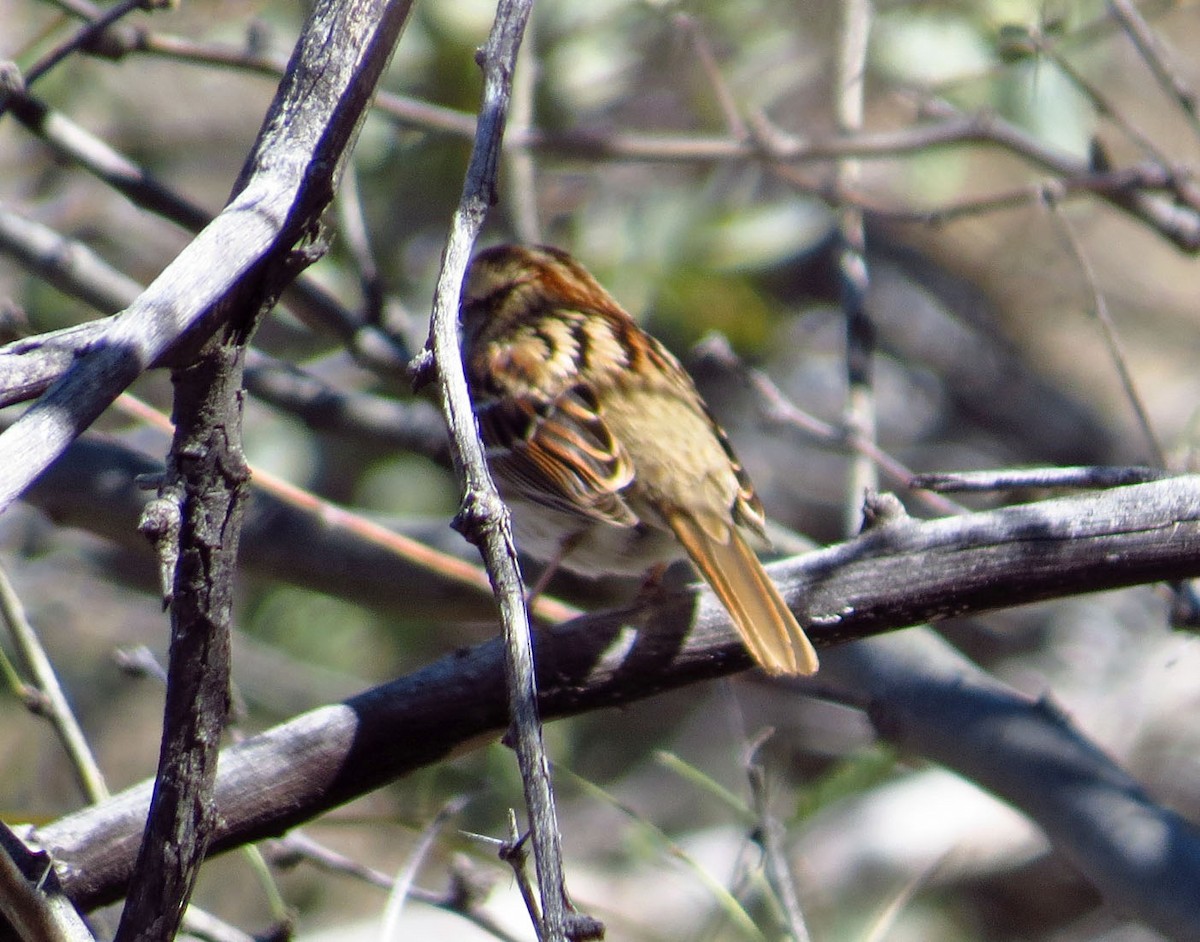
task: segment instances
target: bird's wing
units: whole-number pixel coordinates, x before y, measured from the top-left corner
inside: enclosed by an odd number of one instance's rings
[[[635,526],[639,521],[620,493],[633,479],[633,465],[603,420],[595,397],[587,387],[577,384],[547,402],[530,396],[499,399],[478,408],[477,415],[491,466],[501,483],[523,498],[571,514],[619,526]]]

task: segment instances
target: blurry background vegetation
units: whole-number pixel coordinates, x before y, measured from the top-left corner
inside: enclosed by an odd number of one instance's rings
[[[1024,822],[961,781],[876,745],[867,719],[856,710],[776,690],[749,676],[550,726],[572,890],[618,939],[751,939],[678,849],[735,891],[759,863],[744,825],[714,784],[745,798],[745,741],[768,725],[776,731],[764,750],[775,810],[785,821],[814,938],[895,940],[1154,939],[1106,908]],[[1093,288],[1107,299],[1156,432],[1177,468],[1190,461],[1199,376],[1196,262],[1143,225],[1084,195],[1054,212],[1036,200],[922,225],[899,217],[1042,181],[1047,173],[993,147],[969,144],[864,161],[859,196],[867,207],[872,307],[879,324],[878,401],[881,444],[917,470],[1151,460],[1094,317]],[[842,331],[829,237],[837,212],[818,195],[832,183],[832,163],[801,164],[799,185],[756,160],[635,161],[549,147],[530,151],[543,239],[568,248],[680,355],[716,329],[806,411],[837,422],[844,393]],[[817,138],[833,134],[832,87],[840,5],[828,2],[567,0],[535,8],[533,126],[545,132],[727,135],[726,120],[692,37],[702,35],[742,116],[762,110],[780,130]],[[1054,150],[1083,160],[1098,144],[1116,167],[1144,156],[1053,59],[1060,55],[1176,163],[1195,166],[1198,136],[1099,1],[879,2],[871,28],[866,127],[874,132],[910,126],[926,101],[1002,116]],[[1193,642],[1166,631],[1163,595],[1150,588],[1018,610],[944,628],[955,644],[1028,693],[1050,690],[1084,728],[1163,800],[1194,818],[1200,813]],[[24,504],[0,518],[0,555],[37,625],[114,790],[154,773],[162,690],[116,669],[113,651],[143,644],[162,653],[167,639],[148,551],[55,523]],[[116,61],[74,54],[35,86],[37,96],[211,212],[222,207],[275,88],[268,76],[155,54],[131,54]],[[410,618],[401,604],[371,606],[248,575],[241,589],[235,669],[248,732],[411,669],[494,630],[478,620]],[[382,322],[416,347],[422,341],[441,249],[469,153],[470,136],[374,115],[353,154],[360,201],[386,293]],[[521,802],[514,761],[497,745],[409,778],[311,825],[309,835],[389,874],[403,866],[426,824],[451,796],[468,797],[419,879],[437,887],[458,854],[497,885],[489,905],[528,938],[508,875],[462,830],[504,836],[506,809]],[[250,398],[245,439],[252,464],[395,525],[450,518],[458,500],[453,476],[435,461],[324,433]],[[145,284],[188,242],[189,235],[97,183],[8,117],[0,121],[0,205],[88,245],[115,267]],[[821,542],[840,540],[846,455],[798,435],[767,429],[742,388],[699,373],[776,520]],[[470,116],[481,94],[474,57],[495,12],[487,0],[419,3],[383,87]],[[0,705],[0,813],[8,821],[53,819],[81,802],[57,744],[13,696]],[[151,32],[287,56],[304,12],[291,2],[192,0],[130,19]],[[301,934],[375,932],[382,892],[303,864],[277,872]],[[334,341],[281,314],[262,329],[256,345],[343,388],[407,398],[407,378],[363,369]],[[10,258],[0,256],[0,302],[38,333],[98,316]],[[274,917],[244,858],[233,853],[206,866],[196,901],[245,928],[264,929]],[[51,2],[0,0],[0,56],[26,68],[78,23]],[[1192,2],[1141,4],[1183,80],[1200,87],[1200,19]],[[363,303],[356,265],[332,213],[330,251],[310,272],[352,309]],[[413,907],[402,923],[411,938],[480,939],[462,920]],[[160,459],[168,444],[161,433],[111,415],[100,431]],[[513,239],[515,188],[507,185],[484,238]],[[590,604],[628,597],[630,586],[561,584],[562,592]],[[168,379],[154,374],[133,392],[169,412]],[[1091,283],[1067,237],[1064,218],[1096,275]],[[761,926],[774,925],[758,894],[746,904]],[[881,914],[911,889],[891,923]]]

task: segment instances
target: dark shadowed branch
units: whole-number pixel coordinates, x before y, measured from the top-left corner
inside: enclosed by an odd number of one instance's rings
[[[237,553],[249,475],[242,449],[242,371],[246,327],[239,324],[211,342],[191,366],[174,371],[176,431],[166,473],[157,498],[148,505],[142,526],[161,556],[171,618],[170,658],[158,771],[145,831],[116,937],[117,942],[169,942],[175,937],[206,851],[216,813],[213,795],[217,758],[230,707],[230,637]]]
[[[808,624],[815,644],[824,648],[925,621],[1091,591],[1200,575],[1200,478],[1184,477],[1089,495],[922,523],[901,517],[852,541],[769,567],[790,602]],[[276,833],[465,747],[498,736],[508,724],[503,645],[497,640],[450,655],[413,674],[338,704],[321,708],[225,750],[217,782],[218,821],[213,840],[214,852]],[[1058,763],[1054,779],[1026,778],[1020,791],[1007,764],[1009,750],[1024,751],[1029,740],[987,735],[979,744],[946,734],[958,721],[937,709],[907,713],[890,727],[901,740],[1003,794],[1044,825],[1055,841],[1083,848],[1106,828],[1110,860],[1085,872],[1107,893],[1117,893],[1108,880],[1126,880],[1119,897],[1140,917],[1157,926],[1200,926],[1199,903],[1190,892],[1167,903],[1159,897],[1164,874],[1176,874],[1167,885],[1200,879],[1200,839],[1182,819],[1156,805],[1060,715],[988,678],[969,701],[974,723],[1013,722],[1059,746],[1045,752]],[[550,718],[615,706],[750,667],[749,657],[738,643],[722,607],[706,592],[695,590],[662,597],[635,609],[596,613],[536,635],[540,709]],[[38,830],[35,840],[55,856],[67,893],[86,908],[119,897],[127,881],[150,791],[144,784]],[[1110,828],[1109,807],[1132,809],[1162,837],[1147,851],[1143,832]],[[887,698],[899,681],[890,674],[886,684],[856,691],[881,719],[901,703]],[[938,680],[918,673],[933,695],[947,698],[963,684],[957,673]],[[1042,816],[1069,807],[1073,814],[1054,825]],[[1056,788],[1056,798],[1028,802],[1029,793]],[[922,744],[922,736],[937,737],[937,749]],[[1085,795],[1074,789],[1082,780],[1090,783]],[[1026,776],[1038,774],[1025,756]]]

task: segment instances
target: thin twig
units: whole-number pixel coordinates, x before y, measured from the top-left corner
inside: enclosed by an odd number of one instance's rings
[[[191,904],[185,911],[182,922],[182,936],[207,942],[259,942],[263,939],[275,939],[280,937],[277,932],[269,931],[260,936],[252,935],[211,914]]]
[[[412,851],[402,870],[392,883],[383,914],[379,939],[383,942],[399,937],[398,930],[400,917],[406,900],[414,888],[414,884],[418,871],[431,850],[438,835],[448,819],[461,811],[466,802],[465,798],[458,796],[446,802],[426,827],[417,845]]]
[[[508,182],[503,197],[510,214],[513,229],[519,239],[526,244],[539,244],[543,241],[540,215],[534,152],[526,148],[504,148],[504,155]],[[540,65],[537,53],[535,34],[536,17],[531,15],[525,26],[525,33],[517,58],[512,80],[512,96],[507,133],[524,135],[534,125],[536,96]]]
[[[1051,201],[1048,206],[1083,277],[1090,299],[1090,310],[1098,323],[1114,367],[1140,430],[1145,440],[1152,462],[1160,467],[1166,467],[1166,456],[1155,432],[1147,410],[1131,373],[1118,331],[1107,306],[1106,296],[1100,289],[1096,273],[1072,223],[1057,203]]]
[[[451,884],[445,892],[436,892],[416,886],[409,886],[408,895],[416,901],[464,918],[483,931],[505,942],[517,942],[517,938],[506,930],[480,906],[488,888],[478,877],[468,872],[469,863],[458,854],[451,865]],[[283,838],[268,842],[267,849],[277,866],[288,866],[300,859],[324,872],[348,876],[380,889],[390,890],[396,881],[390,875],[330,849],[297,830],[292,830]],[[470,835],[482,839],[480,835]]]
[[[341,234],[356,266],[363,298],[363,323],[377,324],[381,321],[384,299],[384,291],[379,268],[371,242],[369,229],[361,200],[356,162],[352,158],[347,163],[341,186],[335,201]]]
[[[720,69],[719,63],[706,34],[694,16],[679,12],[672,21],[686,33],[704,75],[712,90],[729,134],[733,139],[741,141],[749,140],[750,130],[738,106],[737,100]]]
[[[498,600],[506,641],[506,671],[516,751],[525,792],[542,904],[540,936],[544,942],[562,942],[596,937],[604,931],[600,923],[575,911],[567,894],[562,868],[561,840],[538,712],[528,615],[507,512],[492,482],[479,438],[462,363],[458,332],[458,308],[469,257],[489,206],[495,202],[496,178],[511,90],[510,81],[532,0],[500,0],[490,36],[480,55],[485,87],[476,136],[459,205],[449,233],[435,295],[429,341],[423,358],[413,366],[418,382],[429,380],[436,369],[438,391],[452,438],[452,453],[463,482],[464,498],[455,525],[480,546]]]
[[[21,602],[4,569],[0,566],[0,614],[8,626],[12,640],[33,677],[39,700],[39,713],[48,719],[57,733],[84,794],[91,803],[102,801],[110,797],[104,777],[59,682],[52,664],[27,618]]]
[[[636,808],[578,773],[570,772],[578,787],[601,800],[618,811],[650,838],[667,858],[680,862],[695,876],[716,903],[722,913],[740,937],[753,942],[765,942],[765,936],[734,891],[705,864]]]
[[[1170,162],[1167,156],[1149,136],[1125,116],[1124,112],[1113,103],[1105,92],[1078,70],[1049,35],[1038,27],[1020,31],[1020,38],[1010,48],[1013,55],[1022,58],[1042,55],[1056,66],[1059,72],[1086,98],[1099,115],[1112,121],[1146,155],[1165,168]]]
[[[783,843],[784,831],[782,823],[769,807],[765,769],[760,758],[760,751],[768,737],[764,735],[752,740],[744,758],[744,766],[750,788],[753,808],[757,817],[759,838],[765,859],[767,878],[784,912],[791,937],[796,942],[810,942],[810,935],[796,891],[794,878]]]
[[[104,31],[129,14],[138,10],[166,6],[166,2],[156,2],[156,0],[123,0],[90,21],[71,38],[49,53],[31,67],[25,74],[25,85],[30,86],[73,52],[85,47],[96,40]],[[4,103],[0,100],[0,113]]]
[[[1184,79],[1177,68],[1171,63],[1161,41],[1145,20],[1135,4],[1129,0],[1109,0],[1108,6],[1114,17],[1133,43],[1160,85],[1182,109],[1189,120],[1194,134],[1200,135],[1200,100],[1195,92]]]
[[[876,430],[876,410],[873,369],[876,330],[866,306],[869,287],[863,214],[855,205],[844,205],[839,212],[838,232],[840,241],[838,260],[842,310],[846,325],[846,355],[847,397],[843,420],[852,437],[874,443]],[[842,15],[834,91],[834,111],[839,132],[851,136],[861,131],[863,122],[866,55],[871,19],[870,0],[842,0]],[[862,523],[862,502],[865,494],[878,490],[878,471],[874,462],[861,451],[855,451],[848,474],[844,522],[846,534],[855,533]],[[838,191],[857,191],[861,170],[857,159],[847,158],[838,162],[836,173]]]
[[[874,441],[863,437],[852,429],[823,421],[795,404],[764,371],[747,366],[735,353],[725,337],[711,334],[693,348],[694,355],[723,369],[733,371],[749,385],[763,419],[773,425],[797,431],[815,443],[861,455],[873,462],[895,485],[907,487],[913,476],[911,469],[884,450]],[[964,507],[939,496],[917,492],[913,495],[933,512],[944,515],[964,512]]]
[[[910,487],[931,490],[939,493],[996,492],[1015,490],[1057,488],[1090,489],[1118,487],[1158,480],[1172,476],[1170,472],[1158,468],[1090,466],[1076,467],[1025,468],[982,471],[925,473],[911,476],[909,483]]]
[[[325,527],[342,529],[374,544],[399,557],[423,567],[447,579],[480,592],[491,594],[492,586],[487,575],[479,567],[384,526],[361,514],[342,507],[261,468],[249,464],[252,487],[274,496],[288,505],[317,516]],[[169,435],[174,433],[174,425],[164,414],[129,394],[122,394],[117,401],[117,409]],[[580,614],[579,609],[548,596],[538,598],[533,610],[537,617],[551,623],[565,621]]]
[[[498,842],[498,856],[510,869],[532,923],[536,926],[542,925],[543,921],[540,915],[537,895],[534,891],[528,872],[528,843],[529,833],[520,834],[515,810],[510,808],[508,812],[508,839]]]

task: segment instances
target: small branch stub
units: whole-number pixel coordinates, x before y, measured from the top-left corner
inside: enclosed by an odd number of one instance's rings
[[[181,503],[183,494],[181,487],[178,483],[160,486],[159,495],[147,504],[138,525],[138,529],[151,543],[158,559],[158,570],[164,611],[170,607],[174,597],[174,578],[179,556],[179,540],[182,523]]]

